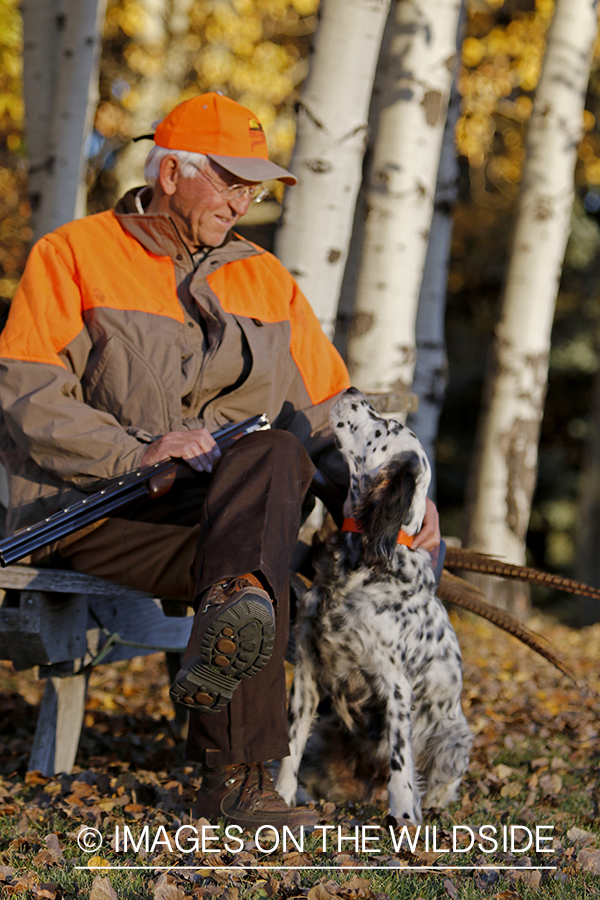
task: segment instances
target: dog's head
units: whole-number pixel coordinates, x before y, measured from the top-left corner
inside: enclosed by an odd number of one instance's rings
[[[330,410],[330,422],[337,445],[348,464],[350,473],[350,487],[344,513],[359,520],[363,529],[363,545],[366,565],[372,565],[390,560],[395,550],[398,533],[401,529],[411,536],[420,530],[425,513],[427,489],[431,478],[430,465],[422,446],[413,432],[396,419],[385,418],[377,413],[360,391],[351,387],[335,401]]]

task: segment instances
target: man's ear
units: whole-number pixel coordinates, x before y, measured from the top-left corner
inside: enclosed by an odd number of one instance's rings
[[[167,155],[161,159],[159,170],[159,183],[164,195],[171,196],[176,192],[178,181],[181,176],[181,172],[179,162],[176,157]]]

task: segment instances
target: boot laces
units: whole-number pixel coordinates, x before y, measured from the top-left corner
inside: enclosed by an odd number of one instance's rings
[[[238,803],[239,808],[247,800],[252,803],[259,799],[266,797],[276,800],[280,799],[274,788],[272,778],[261,761],[256,763],[237,767],[244,770]],[[237,773],[233,773],[235,778]]]

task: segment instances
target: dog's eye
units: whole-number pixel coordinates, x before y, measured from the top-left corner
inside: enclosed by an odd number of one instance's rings
[[[338,428],[342,428],[344,427],[344,423],[342,422],[338,422],[336,426]]]

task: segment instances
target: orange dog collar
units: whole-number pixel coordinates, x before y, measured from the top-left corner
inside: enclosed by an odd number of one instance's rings
[[[363,527],[353,518],[344,518],[341,531],[346,532],[362,533]],[[402,530],[399,531],[397,538],[397,543],[412,548],[413,537]]]

